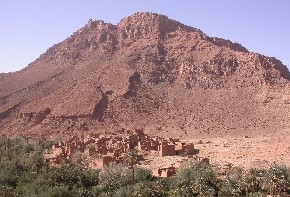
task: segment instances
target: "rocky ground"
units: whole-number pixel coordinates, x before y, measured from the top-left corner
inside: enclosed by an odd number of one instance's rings
[[[212,137],[204,136],[194,139],[186,139],[186,141],[193,142],[196,148],[200,151],[196,156],[200,158],[209,158],[211,164],[217,165],[223,168],[229,163],[235,166],[240,166],[248,169],[253,167],[262,168],[267,168],[273,164],[284,165],[290,167],[290,131],[288,130],[283,132],[268,134],[264,134],[252,136],[218,136]],[[169,167],[173,164],[175,167],[179,167],[181,163],[187,160],[188,156],[169,156],[163,157],[151,155],[145,162],[141,162],[142,166],[152,169],[165,167]]]
[[[246,168],[255,167],[268,167],[274,164],[279,164],[283,165],[290,166],[290,141],[289,130],[279,133],[275,133],[268,135],[264,135],[237,137],[227,137],[203,138],[194,140],[196,148],[200,150],[199,155],[201,157],[208,157],[212,163],[223,165],[230,163],[234,164],[236,166],[242,166]]]

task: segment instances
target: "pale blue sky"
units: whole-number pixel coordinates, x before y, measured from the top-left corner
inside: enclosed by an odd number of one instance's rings
[[[101,20],[115,24],[124,17],[134,13],[143,11],[154,12],[166,15],[170,18],[177,20],[187,25],[195,27],[200,29],[208,35],[220,37],[240,43],[251,51],[278,58],[286,65],[290,66],[290,0],[0,0],[0,72],[6,72],[19,70],[25,67],[51,46],[63,40],[80,28],[85,25],[88,19]]]

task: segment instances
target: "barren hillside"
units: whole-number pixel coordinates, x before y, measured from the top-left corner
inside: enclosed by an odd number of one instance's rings
[[[290,117],[289,70],[277,59],[250,52],[244,47],[239,44],[220,38],[211,38],[198,29],[184,25],[165,16],[151,13],[137,13],[123,19],[116,25],[109,24],[102,21],[90,21],[71,36],[60,43],[53,46],[23,70],[7,75],[0,75],[0,132],[7,135],[21,134],[28,135],[49,135],[55,133],[68,133],[81,131],[94,132],[124,128],[144,128],[149,132],[163,136],[172,136],[189,137],[207,133],[213,135],[219,133],[235,134],[269,132],[273,132],[290,127]]]

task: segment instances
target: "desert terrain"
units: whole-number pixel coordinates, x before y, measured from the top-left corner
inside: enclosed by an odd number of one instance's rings
[[[211,162],[223,165],[229,162],[236,165],[264,167],[276,162],[288,165],[290,117],[290,75],[286,65],[275,58],[251,52],[241,45],[222,38],[210,37],[197,28],[190,27],[165,16],[153,13],[137,13],[122,19],[115,25],[99,20],[91,20],[65,40],[52,46],[36,60],[20,71],[0,75],[0,133],[8,137],[23,136],[35,138],[42,136],[49,138],[54,135],[67,137],[80,132],[93,133],[111,132],[123,128],[131,130],[142,128],[151,135],[178,138],[193,142],[200,151],[200,157],[209,157]]]
[[[275,164],[290,167],[290,140],[289,131],[283,131],[283,132],[267,135],[245,135],[247,136],[237,135],[236,137],[230,136],[197,136],[195,139],[185,138],[184,141],[193,143],[198,151],[198,154],[194,155],[192,158],[197,159],[208,158],[210,163],[215,166],[222,169],[225,168],[230,164],[248,169],[251,168],[264,168],[266,169]],[[166,167],[174,166],[178,168],[182,162],[186,161],[192,157],[185,156],[169,156],[161,157],[157,155],[149,157],[146,163],[142,162],[142,166],[152,169]]]
[[[241,166],[247,168],[255,167],[260,168],[267,168],[272,165],[275,164],[290,166],[290,142],[289,131],[278,134],[274,134],[266,136],[256,136],[234,137],[227,137],[219,138],[221,137],[211,138],[201,138],[202,144],[195,140],[196,148],[200,150],[199,155],[202,157],[208,157],[213,164],[218,164],[222,166],[228,163],[234,164],[236,166]]]

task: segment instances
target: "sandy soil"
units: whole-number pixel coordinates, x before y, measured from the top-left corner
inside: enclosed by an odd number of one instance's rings
[[[290,136],[288,131],[283,133],[278,133],[266,136],[259,136],[229,137],[225,137],[205,138],[194,140],[196,145],[195,147],[201,151],[197,154],[201,157],[208,157],[212,163],[223,165],[231,163],[237,166],[242,166],[246,168],[255,167],[268,167],[274,164],[281,164],[290,167]]]
[[[274,164],[284,165],[290,167],[290,131],[283,131],[283,133],[276,133],[269,135],[242,136],[236,137],[226,136],[206,137],[204,136],[193,140],[188,138],[186,141],[194,143],[196,148],[200,150],[196,157],[203,158],[209,158],[211,164],[219,165],[222,169],[226,164],[230,163],[236,166],[241,166],[247,169],[252,167],[263,168],[267,168]],[[171,156],[161,157],[157,154],[146,157],[146,161],[141,162],[141,166],[152,169],[174,166],[178,168],[182,162],[187,160],[189,156]]]

